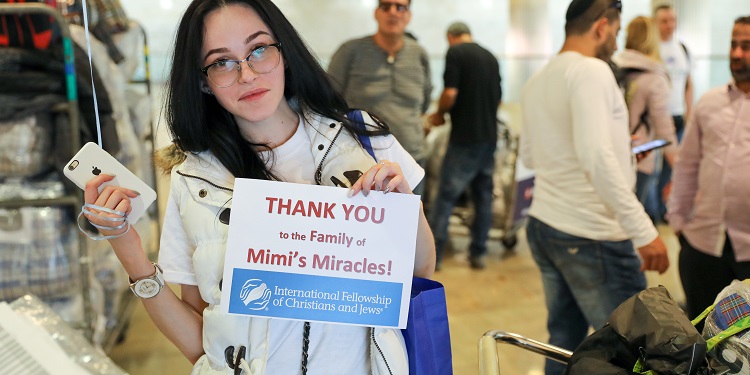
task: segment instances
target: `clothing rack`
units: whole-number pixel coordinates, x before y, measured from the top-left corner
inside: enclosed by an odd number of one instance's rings
[[[69,138],[73,149],[81,148],[78,124],[80,118],[78,108],[77,92],[75,80],[74,58],[68,24],[56,10],[44,4],[24,3],[14,3],[12,4],[0,4],[0,14],[18,15],[27,14],[49,15],[59,27],[61,34],[63,49],[65,69],[65,77],[67,92],[67,103],[53,110],[67,112],[69,121]],[[83,300],[83,320],[77,328],[83,331],[84,335],[90,340],[93,336],[93,329],[94,315],[90,292],[89,266],[90,262],[85,239],[80,234],[79,239],[79,263],[81,278],[81,292]],[[0,208],[11,209],[25,207],[70,206],[75,210],[83,205],[83,192],[75,192],[58,198],[0,201]]]
[[[108,352],[122,339],[129,324],[129,318],[137,300],[127,286],[127,277],[118,261],[113,265],[111,248],[108,243],[90,240],[76,229],[77,239],[77,256],[69,261],[75,264],[77,291],[73,299],[68,292],[60,298],[70,305],[66,307],[76,311],[83,307],[82,314],[70,314],[73,318],[66,319],[69,325],[82,333],[86,339]],[[63,146],[67,155],[59,155],[57,159],[69,160],[82,145],[84,135],[88,138],[90,134],[82,132],[85,125],[91,126],[91,114],[87,108],[80,106],[91,104],[78,101],[88,95],[81,85],[82,77],[76,77],[76,62],[79,74],[84,75],[80,53],[81,33],[80,29],[73,30],[60,8],[40,3],[0,3],[0,15],[35,15],[48,16],[52,19],[60,38],[54,37],[52,43],[57,49],[59,43],[63,53],[66,102],[47,109],[57,113],[64,113],[69,124],[65,130],[67,137]],[[60,181],[65,185],[64,196],[48,199],[0,199],[0,210],[19,210],[29,207],[46,207],[70,209],[76,216],[83,204],[83,193],[61,176]],[[138,124],[145,124],[142,137],[127,116],[114,118],[114,109],[110,108],[112,117],[109,125],[119,133],[123,128],[128,129],[128,140],[120,139],[117,146],[124,150],[126,143],[131,146],[124,155],[144,154],[144,148],[153,147],[153,125],[150,119],[147,125],[144,120]],[[96,87],[101,111],[102,96],[115,96],[111,91],[118,91],[116,95],[125,96],[113,82],[119,82],[122,76],[124,84],[144,84],[146,88],[146,98],[141,91],[131,98],[150,101],[151,93],[148,54],[145,31],[141,26],[136,25],[143,35],[144,63],[146,67],[146,80],[133,81],[120,71],[114,72],[117,78],[106,82],[97,80]],[[142,218],[136,225],[143,225],[148,231],[141,232],[142,236],[151,236],[152,241],[144,242],[144,247],[150,258],[154,255],[158,236],[158,205],[154,204],[148,211],[149,215]],[[144,170],[143,175],[151,174],[154,186],[156,182],[156,172],[150,163],[150,172],[136,161],[147,163],[151,158],[130,158],[129,162]],[[93,69],[96,77],[111,78],[113,72],[105,71],[97,72],[95,63]],[[132,112],[126,103],[118,103],[126,107],[118,113]],[[111,90],[99,86],[99,82],[110,84]],[[106,60],[96,60],[97,52],[92,50],[94,62]],[[6,180],[0,180],[0,188],[4,184]],[[87,114],[89,122],[84,123]],[[0,56],[4,52],[0,46]],[[116,151],[109,150],[114,156]],[[79,52],[79,59],[74,58]],[[68,256],[73,257],[72,251]]]

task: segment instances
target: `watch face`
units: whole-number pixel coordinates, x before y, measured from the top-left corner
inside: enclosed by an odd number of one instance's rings
[[[150,298],[154,296],[159,292],[161,288],[158,282],[152,279],[144,279],[139,281],[135,284],[134,291],[139,297],[144,298]]]

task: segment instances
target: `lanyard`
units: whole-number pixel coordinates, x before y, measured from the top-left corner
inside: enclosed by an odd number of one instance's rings
[[[85,31],[87,48],[87,52],[89,63],[93,98],[96,124],[98,145],[103,149],[101,127],[98,106],[98,101],[96,91],[96,87],[94,83],[94,76],[92,59],[91,44],[89,29],[88,25],[87,4],[87,0],[81,0],[82,9],[83,13],[83,22]]]

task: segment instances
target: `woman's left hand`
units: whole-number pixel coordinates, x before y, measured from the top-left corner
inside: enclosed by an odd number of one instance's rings
[[[371,190],[382,191],[385,193],[394,192],[409,194],[414,194],[408,184],[399,164],[386,160],[382,160],[373,166],[356,181],[349,190],[348,196],[351,197],[362,191],[366,197]],[[417,238],[415,252],[415,258],[413,274],[419,277],[429,278],[433,273],[435,269],[435,245],[433,236],[429,225],[426,218],[420,200],[419,211],[419,221],[417,231]]]
[[[387,161],[389,160],[381,160],[362,175],[352,186],[349,191],[348,196],[350,197],[355,195],[362,191],[366,197],[371,190],[382,191],[385,193],[394,192],[413,194],[409,186],[398,163]]]

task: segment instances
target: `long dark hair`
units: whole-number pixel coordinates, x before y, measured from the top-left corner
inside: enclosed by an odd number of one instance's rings
[[[285,99],[296,98],[300,107],[342,123],[352,133],[363,133],[344,116],[350,109],[342,95],[335,90],[329,78],[296,30],[271,0],[195,0],[190,3],[181,20],[176,35],[172,69],[167,85],[165,117],[175,145],[182,151],[195,153],[208,150],[236,177],[263,179],[276,179],[259,156],[258,149],[264,146],[246,141],[242,136],[233,115],[221,106],[214,97],[200,90],[203,79],[200,54],[204,39],[205,18],[210,12],[231,4],[242,4],[254,9],[279,42],[285,63]],[[375,131],[366,132],[370,135],[388,134],[387,126],[376,120]]]

